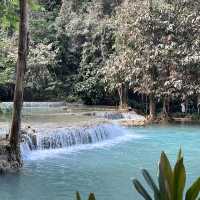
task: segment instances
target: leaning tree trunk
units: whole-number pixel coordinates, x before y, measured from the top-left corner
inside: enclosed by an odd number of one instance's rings
[[[13,157],[18,163],[21,163],[20,148],[20,138],[21,118],[21,113],[23,101],[23,90],[24,90],[23,86],[23,82],[26,66],[27,61],[28,43],[28,0],[21,0],[19,1],[20,9],[20,18],[19,35],[18,54],[17,67],[16,78],[16,82],[14,96],[14,100],[13,111],[11,128],[10,137],[10,144]]]
[[[149,108],[150,120],[154,120],[156,117],[156,105],[154,96],[151,94],[150,93],[149,100]]]

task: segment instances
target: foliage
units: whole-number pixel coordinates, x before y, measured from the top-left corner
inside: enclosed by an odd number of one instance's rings
[[[82,98],[86,103],[95,104],[100,103],[105,96],[104,85],[102,78],[102,68],[108,55],[112,49],[112,29],[107,22],[108,14],[112,13],[112,9],[107,7],[105,1],[97,4],[95,1],[63,1],[60,14],[57,20],[58,28],[58,45],[59,49],[58,56],[59,64],[58,62],[57,74],[62,72],[62,81],[73,89],[71,91]],[[74,77],[71,79],[67,79],[64,77],[70,77]],[[70,80],[71,84],[66,83],[66,81]]]
[[[19,0],[3,0],[0,5],[0,11],[1,9],[0,16],[0,30],[3,29],[1,30],[7,31],[9,36],[12,36],[15,30],[18,30],[19,22]],[[30,7],[32,11],[37,11],[43,9],[41,8],[37,1],[33,0],[28,0],[29,4]]]
[[[191,116],[192,120],[195,121],[199,121],[200,119],[200,118],[199,114],[195,113],[194,112]]]
[[[9,0],[5,0],[1,2],[0,7],[1,12],[0,13],[0,29],[7,30],[9,34],[10,33],[12,34],[14,30],[18,28],[18,16],[16,15],[19,11],[18,2],[19,4],[18,0],[14,0],[10,1]]]
[[[162,1],[162,3],[157,3],[154,1],[127,1],[118,8],[112,19],[112,23],[115,28],[115,34],[116,38],[114,47],[115,51],[108,61],[108,65],[105,68],[105,78],[108,88],[113,89],[117,89],[122,83],[127,84],[136,92],[148,95],[152,95],[158,99],[169,99],[193,95],[199,92],[199,48],[199,31],[198,26],[200,17],[199,12],[200,3],[190,1],[186,2],[175,0],[177,1]]]
[[[185,167],[183,162],[183,158],[181,150],[180,151],[177,160],[173,169],[172,168],[168,159],[165,153],[163,151],[161,154],[159,165],[158,182],[159,186],[155,183],[147,170],[142,170],[142,173],[147,183],[150,187],[154,195],[154,199],[157,200],[182,200],[184,196],[184,191],[186,179],[186,174]],[[185,197],[186,200],[193,200],[197,199],[200,192],[200,178],[198,178],[187,191]],[[143,198],[147,200],[151,200],[152,198],[150,194],[147,191],[137,179],[133,179],[133,183],[138,193],[140,193]]]
[[[87,39],[89,40],[85,42],[82,48],[82,54],[81,58],[80,67],[78,71],[77,82],[75,85],[75,92],[86,102],[90,102],[90,104],[100,104],[100,103],[105,96],[104,83],[102,80],[103,79],[102,68],[105,62],[107,56],[111,47],[110,42],[111,44],[112,31],[109,27],[103,24],[100,25],[96,20],[96,26],[94,30],[89,34],[93,35]]]
[[[29,56],[25,79],[25,86],[34,91],[41,92],[41,90],[48,90],[55,85],[55,78],[54,74],[50,72],[50,67],[54,65],[55,61],[56,48],[54,51],[51,43],[47,45],[48,44],[41,43],[35,44],[35,43],[31,41],[30,43],[29,52]],[[4,85],[8,83],[13,83],[15,78],[15,67],[17,60],[17,41],[16,36],[13,36],[12,39],[5,36],[1,39],[0,43],[0,47],[2,45],[1,51],[0,58],[3,58],[0,61],[0,84]]]
[[[95,195],[92,193],[90,193],[88,199],[89,200],[96,200]],[[79,192],[77,192],[76,195],[76,200],[81,200],[81,197]]]
[[[12,39],[6,36],[6,33],[2,31],[2,32],[0,31],[0,69],[0,85],[2,85],[8,83],[12,83],[15,75],[15,67],[17,51],[16,45],[16,41],[14,37]]]
[[[41,91],[50,90],[50,87],[53,87],[52,82],[54,82],[56,78],[52,76],[54,75],[50,73],[49,66],[54,65],[55,60],[56,50],[52,50],[52,44],[50,44],[46,45],[42,43],[35,44],[37,45],[32,44],[30,48],[28,64],[25,80],[26,82],[26,87],[31,88],[37,91]]]
[[[30,43],[28,64],[27,68],[26,77],[26,91],[33,94],[32,98],[41,98],[39,93],[43,93],[43,98],[50,98],[50,96],[58,96],[60,84],[57,80],[53,69],[55,62],[55,55],[57,51],[53,43],[56,37],[56,33],[54,24],[57,14],[59,7],[59,1],[56,1],[57,5],[53,9],[50,5],[46,5],[44,1],[34,1],[30,0],[29,4],[31,8],[30,17]],[[0,82],[3,88],[7,83],[12,83],[15,78],[15,67],[17,59],[17,29],[13,27],[12,30],[12,35],[8,29],[4,27],[3,21],[1,24],[3,28],[0,32],[1,36],[0,43],[1,48],[0,57]],[[16,1],[5,1],[6,10],[3,11],[9,15],[16,17],[15,25],[18,27],[18,0]],[[17,9],[14,9],[14,4]],[[6,19],[8,18],[6,15]]]
[[[160,1],[154,0],[128,0],[124,1],[118,0],[103,0],[99,1],[93,0],[36,0],[30,0],[31,9],[30,14],[30,51],[26,79],[27,86],[26,90],[30,93],[34,94],[33,99],[51,99],[61,98],[66,99],[73,96],[80,98],[87,104],[100,104],[110,98],[109,103],[115,103],[112,99],[127,100],[127,93],[131,98],[134,94],[147,96],[147,101],[151,96],[159,105],[163,102],[163,107],[178,99],[179,103],[189,98],[193,99],[197,97],[200,92],[200,59],[200,31],[199,27],[200,19],[200,1],[189,1],[177,0],[173,1],[165,0]],[[12,84],[15,77],[15,66],[17,54],[17,34],[19,9],[17,0],[5,1],[0,6],[0,48],[0,85],[5,88],[6,84]]]

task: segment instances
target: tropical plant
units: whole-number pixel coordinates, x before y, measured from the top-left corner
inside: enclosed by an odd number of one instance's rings
[[[90,193],[88,199],[89,200],[96,200],[94,193]],[[82,199],[79,192],[77,192],[76,195],[76,200],[81,200]]]
[[[142,173],[147,183],[150,187],[153,192],[154,196],[154,198],[151,197],[151,196],[138,180],[136,179],[133,180],[133,184],[135,188],[142,197],[146,200],[183,200],[184,196],[184,191],[186,179],[186,172],[184,164],[183,159],[182,151],[180,150],[178,154],[178,157],[173,170],[172,168],[168,159],[168,158],[164,152],[161,153],[159,165],[159,169],[158,182],[159,186],[155,183],[153,179],[147,170],[145,169],[142,170]],[[185,196],[185,200],[200,200],[198,196],[200,192],[200,176],[190,187],[187,191]],[[87,200],[94,200],[96,199],[94,194],[90,192],[89,199]],[[81,200],[80,194],[78,191],[76,194],[76,200]]]
[[[150,187],[153,192],[154,196],[154,198],[152,198],[150,194],[147,191],[137,179],[134,179],[133,182],[135,188],[140,195],[146,200],[182,200],[184,197],[184,191],[186,179],[186,173],[184,164],[183,160],[183,156],[181,150],[180,150],[178,154],[178,157],[173,170],[168,159],[165,153],[163,152],[162,151],[159,164],[158,187],[157,185],[152,178],[147,170],[143,169],[142,172],[143,175],[145,180]],[[187,191],[185,196],[185,200],[194,200],[198,199],[199,200],[198,196],[200,192],[200,176],[192,185]]]

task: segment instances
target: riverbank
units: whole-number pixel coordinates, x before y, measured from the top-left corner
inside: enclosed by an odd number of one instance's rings
[[[193,124],[197,123],[196,124],[200,123],[200,115],[196,114],[180,115],[180,116],[176,114],[171,114],[171,115],[167,117],[162,117],[164,116],[160,115],[154,120],[153,119],[153,123],[195,123]]]

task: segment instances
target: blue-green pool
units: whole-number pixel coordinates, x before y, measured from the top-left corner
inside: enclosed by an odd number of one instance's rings
[[[96,144],[89,144],[61,150],[50,150],[34,152],[34,154],[25,160],[24,167],[20,173],[2,177],[0,177],[0,200],[75,200],[75,191],[79,190],[86,200],[87,194],[92,191],[96,193],[97,200],[138,200],[142,198],[134,191],[131,181],[134,176],[141,179],[140,168],[147,168],[156,178],[157,164],[161,150],[165,150],[173,164],[178,150],[181,145],[184,152],[188,179],[186,184],[190,184],[196,177],[200,175],[200,125],[178,125],[162,126],[160,125],[138,128],[127,129],[128,133],[116,138]]]

